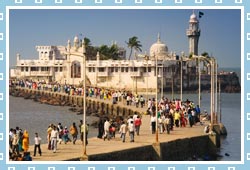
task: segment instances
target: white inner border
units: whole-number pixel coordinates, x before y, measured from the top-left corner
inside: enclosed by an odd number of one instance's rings
[[[244,38],[245,40],[244,31],[244,20],[245,16],[244,10],[244,6],[63,6],[59,7],[55,6],[6,6],[6,56],[9,56],[9,11],[13,9],[240,9],[241,11],[241,70],[241,161],[198,161],[194,162],[192,161],[133,161],[132,164],[168,164],[173,165],[180,164],[184,165],[185,164],[238,164],[244,164],[244,142],[245,140],[244,135],[245,131],[244,126],[244,110],[245,112],[244,103],[244,91],[245,93],[244,84]],[[70,161],[70,164],[84,164],[88,165],[99,164],[110,164],[110,163],[119,165],[120,164],[131,164],[131,161],[117,161],[113,162],[109,161],[86,161],[88,162],[80,161]],[[6,126],[7,124],[6,130],[6,134],[9,134],[9,118],[9,102],[9,76],[6,76]],[[69,164],[69,161],[32,161],[27,164]],[[14,161],[9,161],[9,154],[8,147],[6,147],[6,164],[24,164],[24,162],[18,161],[12,162]],[[6,75],[9,75],[9,57],[6,57]],[[8,146],[9,136],[10,135],[6,135],[6,146]]]

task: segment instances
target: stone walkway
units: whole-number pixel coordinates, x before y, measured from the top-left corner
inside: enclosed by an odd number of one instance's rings
[[[128,149],[141,146],[152,145],[156,140],[156,135],[151,133],[150,126],[150,115],[143,115],[142,120],[142,124],[139,137],[135,135],[135,142],[130,144],[129,135],[127,132],[126,136],[126,142],[124,143],[121,141],[120,134],[116,133],[116,138],[112,138],[110,141],[105,141],[96,137],[88,139],[89,143],[86,150],[88,155],[92,155],[111,152],[116,151]],[[41,146],[42,150],[42,157],[38,153],[36,157],[33,157],[33,161],[59,161],[68,160],[76,158],[83,156],[83,146],[80,141],[78,135],[78,140],[74,146],[71,142],[66,144],[62,143],[63,144],[58,144],[57,152],[53,154],[53,151],[47,149],[46,143]],[[205,126],[197,125],[191,128],[188,126],[184,128],[176,128],[169,134],[164,133],[159,135],[159,142],[165,142],[180,139],[188,138],[196,136],[200,136],[205,135],[203,131],[204,127]],[[33,150],[34,146],[30,146],[30,150],[32,156],[33,154]],[[135,108],[134,106],[130,106],[139,111],[144,111],[140,108]]]

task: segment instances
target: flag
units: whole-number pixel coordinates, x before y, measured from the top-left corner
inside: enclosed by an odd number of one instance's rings
[[[204,13],[199,11],[199,18],[201,18],[204,14]]]

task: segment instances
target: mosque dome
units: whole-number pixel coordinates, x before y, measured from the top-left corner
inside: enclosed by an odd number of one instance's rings
[[[189,23],[190,22],[198,22],[197,16],[196,16],[194,12],[193,12],[191,16],[190,17]]]
[[[74,38],[74,42],[79,42],[79,39],[76,35]]]
[[[161,60],[162,59],[163,59],[167,56],[168,52],[168,48],[166,44],[162,43],[160,39],[160,37],[158,34],[158,39],[156,43],[153,44],[150,48],[150,56],[157,56],[157,58]]]

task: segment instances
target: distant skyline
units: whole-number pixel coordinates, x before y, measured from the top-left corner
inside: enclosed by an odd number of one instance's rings
[[[20,53],[22,59],[38,59],[38,54],[34,46],[41,45],[61,45],[66,46],[69,38],[73,44],[73,39],[76,35],[80,38],[86,37],[90,39],[93,46],[99,46],[104,44],[109,45],[113,42],[117,42],[118,45],[127,49],[127,57],[130,53],[125,42],[132,36],[137,36],[142,45],[142,53],[149,52],[150,46],[157,41],[157,36],[160,32],[161,41],[168,46],[168,50],[180,55],[182,51],[188,56],[188,39],[186,35],[186,30],[188,29],[190,16],[194,11],[190,9],[121,9],[113,9],[11,9],[9,18],[10,52],[9,62],[10,68],[16,64],[16,54]],[[219,67],[241,67],[241,11],[238,9],[195,9],[196,17],[201,10],[204,14],[200,20],[201,35],[199,41],[199,54],[206,52],[218,59]]]

